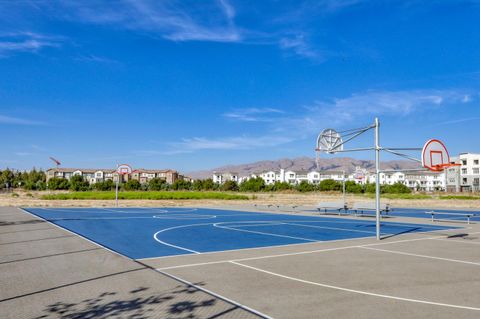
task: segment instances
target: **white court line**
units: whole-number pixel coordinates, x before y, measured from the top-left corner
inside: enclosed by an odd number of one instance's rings
[[[460,263],[473,265],[480,266],[480,263],[474,262],[465,261],[461,260],[446,258],[431,256],[418,254],[403,252],[399,251],[382,249],[369,247],[363,247],[361,246],[357,248],[359,248],[377,251],[403,255],[417,257],[426,258],[430,259],[446,261]]]
[[[265,319],[273,319],[273,318],[267,315],[245,305],[228,298],[222,295],[213,292],[203,287],[197,285],[193,283],[179,277],[173,275],[169,273],[156,269],[156,271],[168,277],[170,277],[176,280],[185,284],[193,287],[206,293],[211,295],[228,302],[241,308],[257,315]]]
[[[480,311],[480,308],[464,306],[451,304],[441,303],[417,299],[405,298],[394,296],[374,293],[366,291],[357,290],[336,286],[315,282],[293,277],[288,276],[255,267],[232,261],[230,263],[253,270],[264,273],[274,276],[286,279],[303,283],[316,286],[349,292],[359,294],[389,299],[432,305],[446,307],[469,310]]]
[[[161,230],[155,233],[154,233],[153,237],[155,241],[159,242],[161,244],[175,248],[193,253],[198,254],[200,254],[200,252],[183,247],[171,244],[163,241],[158,238],[158,234],[175,229],[177,229],[189,227],[201,226],[212,225],[212,223],[201,223],[199,224],[193,224],[177,226],[164,229]]]
[[[243,232],[252,233],[257,234],[270,236],[287,238],[301,240],[312,242],[316,242],[320,240],[309,239],[307,238],[298,237],[283,235],[276,234],[264,232],[247,230],[234,228],[226,226],[219,225],[224,223],[214,223],[213,226],[218,228],[236,231]]]
[[[373,234],[377,233],[373,231],[368,231],[352,229],[347,229],[334,227],[318,226],[308,225],[300,224],[293,222],[295,223],[284,223],[288,225],[289,225],[305,227],[314,228],[324,229],[337,230],[352,232],[358,232],[363,233]],[[382,233],[384,235],[390,235],[392,234],[388,234]]]
[[[480,245],[480,242],[476,242],[463,240],[458,240],[446,238],[437,238],[436,240],[444,241],[449,242],[455,242],[460,243],[471,244]]]
[[[189,264],[160,268],[161,270],[199,266],[213,264],[224,263],[234,261],[244,261],[265,259],[274,258],[294,256],[308,254],[312,254],[321,252],[325,252],[357,248],[375,246],[416,241],[433,239],[437,237],[428,237],[424,238],[419,238],[403,240],[388,242],[380,243],[376,243],[361,245],[344,246],[342,247],[328,248],[306,251],[287,253],[255,257],[251,257],[238,259],[233,259],[218,261],[201,263]]]
[[[18,208],[22,211],[40,220],[42,220],[48,223],[53,226],[69,233],[77,236],[95,245],[115,254],[119,256],[130,259],[132,258],[127,257],[124,255],[98,243],[92,240],[91,240],[84,236],[78,233],[76,233],[58,225],[48,220],[36,215],[33,213],[31,213],[25,209],[21,208]]]
[[[280,248],[300,245],[311,244],[310,243],[301,243],[281,245],[274,245],[258,247],[224,250],[209,252],[198,253],[204,255],[219,254],[227,252],[232,252],[248,250],[254,250],[272,248]],[[353,241],[355,240],[371,238],[371,237],[358,237],[356,238],[351,238],[332,240],[324,241],[320,240],[316,240],[315,243],[332,243],[346,241]],[[448,229],[440,229],[428,230],[420,232],[416,232],[413,234],[427,234],[439,232],[458,231],[458,228],[452,228]],[[141,258],[135,259],[140,261],[144,260],[165,259],[173,257],[177,257],[179,255],[170,255],[166,256],[161,256]],[[408,235],[411,233],[405,234],[396,234],[385,234],[388,235],[392,235],[399,236]],[[432,239],[438,237],[433,237],[431,238],[424,238],[427,239]],[[472,227],[462,228],[465,229],[469,229]],[[387,243],[379,243],[382,244],[389,244]],[[404,225],[412,226],[408,224]],[[412,240],[418,240],[417,238]],[[203,225],[208,225],[207,223]],[[188,224],[184,226],[189,226]],[[438,228],[437,226],[433,228]],[[470,234],[475,234],[474,232]],[[411,241],[410,239],[406,241]]]

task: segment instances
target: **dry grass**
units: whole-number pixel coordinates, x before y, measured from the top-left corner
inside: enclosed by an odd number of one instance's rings
[[[315,205],[319,202],[324,201],[342,201],[342,195],[337,193],[265,193],[243,194],[255,199],[246,200],[239,200],[200,199],[188,200],[183,199],[175,200],[171,200],[167,199],[163,200],[123,200],[119,202],[121,206],[151,207],[156,206],[184,206],[211,207],[225,205],[233,206],[238,205],[252,204],[263,205],[273,204],[290,205]],[[8,206],[31,207],[35,206],[54,207],[100,207],[115,206],[115,200],[42,200],[41,196],[50,192],[28,192],[19,190],[14,192],[19,196],[12,196],[12,194],[0,193],[0,206]],[[439,197],[442,195],[421,199],[404,199],[398,198],[386,199],[382,200],[390,203],[392,207],[413,207],[436,208],[476,208],[480,207],[480,199],[446,199]],[[346,198],[349,203],[357,201],[372,201],[373,199],[365,195],[356,195],[348,194]]]

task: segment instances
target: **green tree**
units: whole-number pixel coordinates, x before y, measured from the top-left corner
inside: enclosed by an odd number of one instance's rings
[[[204,189],[203,180],[194,180],[192,184],[192,190],[199,191],[203,190]]]
[[[85,191],[89,189],[90,187],[89,183],[84,178],[82,175],[75,175],[70,178],[70,190],[75,191]]]
[[[104,181],[95,183],[94,185],[93,183],[93,188],[99,191],[109,191],[114,189],[115,187],[115,185],[113,181],[111,180],[106,180]]]
[[[214,179],[209,178],[204,180],[203,180],[202,184],[203,188],[203,190],[216,190],[214,189],[218,188],[218,184],[214,183],[213,180]]]
[[[192,186],[191,182],[190,182],[183,180],[177,180],[171,185],[171,189],[174,190],[190,190]]]
[[[264,190],[265,188],[265,181],[260,177],[256,177],[258,178],[251,178],[241,183],[239,189],[243,192],[259,192]]]
[[[384,192],[387,193],[407,193],[411,193],[411,189],[402,183],[396,183],[392,185],[384,185]]]
[[[0,175],[0,184],[2,188],[5,187],[13,187],[14,178],[15,176],[13,171],[7,168],[8,169],[3,170]]]
[[[346,181],[345,184],[345,189],[347,193],[362,193],[364,189],[363,189],[362,185],[358,184],[353,181]]]
[[[54,177],[49,180],[47,184],[48,189],[53,190],[64,190],[69,189],[70,185],[69,181],[68,180],[64,178],[60,178]]]
[[[282,182],[276,181],[275,183],[270,185],[266,186],[265,190],[270,191],[282,191],[289,190],[293,189],[293,186],[287,182]]]
[[[342,184],[332,179],[325,179],[320,182],[318,186],[318,190],[323,191],[338,191],[342,190]]]
[[[221,185],[221,190],[224,191],[237,191],[239,190],[239,186],[238,186],[237,182],[229,180],[230,181],[227,181]]]
[[[296,189],[300,192],[310,192],[314,190],[315,188],[313,184],[309,183],[310,182],[303,180],[305,181],[301,181],[296,187]]]
[[[123,188],[128,191],[135,191],[140,189],[141,187],[141,185],[139,181],[135,179],[132,179],[123,184]]]
[[[148,190],[157,191],[159,191],[165,189],[167,183],[164,179],[158,178],[152,178],[148,183]]]

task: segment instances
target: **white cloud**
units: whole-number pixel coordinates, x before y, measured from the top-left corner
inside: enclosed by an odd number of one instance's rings
[[[241,35],[235,24],[235,10],[228,0],[194,2],[187,5],[179,1],[133,0],[120,0],[112,7],[111,2],[97,1],[87,2],[83,1],[57,2],[46,3],[47,7],[56,14],[65,19],[87,23],[113,25],[118,28],[145,31],[159,35],[164,38],[175,41],[204,41],[233,42],[240,41]]]
[[[6,57],[12,54],[19,52],[26,52],[35,53],[44,48],[49,47],[59,47],[61,43],[61,38],[57,37],[52,37],[31,32],[18,32],[14,33],[0,33],[0,57]]]
[[[288,143],[292,141],[291,137],[279,136],[242,136],[238,137],[230,137],[210,139],[201,137],[188,138],[184,139],[180,142],[175,143],[171,143],[172,149],[166,152],[165,154],[170,154],[189,153],[204,150],[247,150],[259,148],[271,147]]]
[[[463,102],[465,94],[452,90],[411,90],[409,91],[369,91],[365,93],[357,94],[344,98],[337,98],[330,102],[317,101],[315,106],[310,109],[314,112],[320,112],[329,114],[342,121],[355,119],[359,116],[386,115],[397,115],[404,116],[419,110],[423,110],[437,108],[445,104]]]
[[[45,125],[46,123],[38,121],[27,119],[13,117],[2,115],[0,115],[0,123],[4,124],[17,125]]]
[[[245,109],[241,109],[226,113],[223,114],[223,117],[228,118],[233,120],[249,122],[269,122],[273,121],[280,115],[284,114],[284,111],[278,109],[270,108],[247,108]]]
[[[283,37],[280,39],[279,44],[280,48],[286,50],[294,52],[296,55],[312,59],[318,59],[323,60],[323,58],[318,51],[313,49],[310,43],[307,41],[305,33],[298,33],[291,36]]]

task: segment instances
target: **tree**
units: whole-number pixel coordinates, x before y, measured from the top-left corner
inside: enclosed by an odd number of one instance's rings
[[[241,183],[239,189],[243,192],[256,192],[263,191],[265,188],[265,181],[260,177],[256,177],[258,178],[251,178]]]
[[[290,190],[294,187],[292,185],[287,182],[281,182],[277,181],[273,184],[269,185],[266,189],[266,190],[273,191],[279,191]]]
[[[318,186],[318,190],[323,191],[340,191],[342,188],[342,184],[332,179],[325,179],[320,182]]]
[[[203,190],[215,190],[218,186],[218,184],[214,183],[212,179],[210,178],[203,180],[202,184],[203,188]]]
[[[68,180],[64,178],[60,178],[54,177],[49,180],[47,184],[48,189],[53,190],[64,190],[69,189],[70,185],[69,181]]]
[[[300,192],[310,192],[314,190],[314,185],[313,185],[307,181],[303,180],[297,185],[296,189]]]
[[[150,180],[148,184],[148,190],[155,191],[159,191],[165,189],[167,186],[167,182],[163,179],[158,178],[154,178]]]
[[[106,180],[102,182],[98,182],[93,185],[93,188],[99,191],[109,191],[115,188],[115,185],[113,181],[111,180]]]
[[[411,189],[402,183],[396,183],[392,185],[384,185],[384,192],[387,193],[411,193]]]
[[[132,179],[123,184],[123,188],[128,191],[132,191],[139,190],[141,187],[141,185],[139,181],[135,179]]]
[[[190,182],[183,180],[177,180],[171,185],[171,189],[176,190],[190,190],[192,185],[191,182]]]
[[[0,183],[1,187],[13,187],[14,177],[14,172],[11,170],[7,168],[8,169],[3,170],[0,175]]]
[[[345,191],[348,193],[361,193],[363,192],[363,188],[362,185],[358,184],[353,181],[346,181],[345,184]]]
[[[90,187],[89,183],[84,178],[82,175],[75,175],[70,178],[70,189],[73,191],[85,191],[89,189]]]
[[[227,181],[221,185],[221,190],[224,191],[237,191],[239,190],[239,186],[238,186],[237,182],[229,180],[230,181]]]

